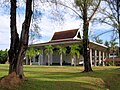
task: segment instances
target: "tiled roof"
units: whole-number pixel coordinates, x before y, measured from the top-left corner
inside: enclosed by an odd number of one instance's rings
[[[106,57],[105,62],[108,62],[113,61],[113,58],[107,58]],[[114,61],[120,61],[120,58],[114,58]]]
[[[67,39],[74,38],[76,35],[78,31],[78,29],[74,29],[72,30],[68,30],[59,32],[55,32],[51,40],[51,41],[54,40]]]
[[[48,42],[41,43],[33,44],[34,47],[42,47],[48,45],[60,45],[71,44],[75,44],[73,43],[77,44],[81,42],[82,42],[82,40],[80,36],[80,32],[77,31],[80,29],[73,29],[71,30],[63,31],[59,32],[55,32],[51,40]],[[95,43],[91,41],[89,43],[89,47],[95,49],[96,48],[98,50],[106,51],[107,47],[102,45],[102,44]]]

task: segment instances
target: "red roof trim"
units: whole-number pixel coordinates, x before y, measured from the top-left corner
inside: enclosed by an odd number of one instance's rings
[[[107,58],[106,57],[105,62],[108,62],[113,61],[113,58]],[[114,61],[120,61],[120,58],[114,58]]]

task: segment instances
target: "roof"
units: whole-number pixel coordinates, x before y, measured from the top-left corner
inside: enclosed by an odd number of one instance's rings
[[[63,31],[59,32],[55,32],[51,40],[52,41],[41,43],[33,44],[34,47],[39,47],[37,48],[43,47],[47,45],[63,45],[67,44],[65,45],[70,44],[77,44],[81,42],[82,42],[82,40],[80,36],[80,32],[78,30],[80,29],[73,29],[71,30]],[[98,50],[106,51],[107,47],[101,44],[100,44],[90,41],[89,46],[90,48],[95,49],[96,48]]]
[[[81,39],[60,39],[62,40],[57,40],[53,41],[55,40],[43,43],[33,44],[35,46],[39,47],[39,46],[52,45],[60,45],[67,44],[80,43],[81,41]]]
[[[95,42],[94,42],[90,40],[90,42],[95,44],[99,46],[101,46],[107,48],[109,48],[103,44],[102,44]]]
[[[107,58],[106,57],[105,62],[108,62],[113,61],[113,58]],[[120,58],[114,58],[114,61],[120,61]]]
[[[82,43],[82,39],[61,39],[59,40],[55,40],[47,42],[41,43],[33,44],[34,47],[42,47],[48,45],[54,45],[52,46],[57,45],[63,45],[67,44],[65,45],[72,44],[80,44],[81,41]],[[91,42],[89,43],[89,47],[95,49],[95,47],[97,51],[98,50],[106,51],[107,48],[100,45],[95,44],[97,43]]]
[[[71,30],[62,31],[58,32],[55,32],[51,40],[51,41],[55,40],[66,39],[70,39],[75,37],[79,29],[73,29]]]

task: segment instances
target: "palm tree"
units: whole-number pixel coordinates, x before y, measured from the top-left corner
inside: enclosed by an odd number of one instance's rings
[[[32,59],[36,54],[35,49],[33,47],[29,48],[26,52],[26,56],[28,56],[30,60],[30,65],[32,65]]]
[[[105,41],[104,45],[108,47],[107,50],[107,58],[109,58],[110,47],[110,43],[107,41]]]
[[[94,37],[94,40],[96,43],[103,44],[103,40],[98,37]]]
[[[40,66],[40,54],[42,54],[42,50],[38,49],[35,50],[36,55],[39,55],[38,59],[39,57],[38,61],[39,59],[38,63]]]
[[[50,66],[50,54],[53,54],[53,47],[50,45],[46,46],[45,47],[45,52],[48,57],[48,66]]]
[[[110,44],[111,50],[113,54],[113,66],[114,64],[114,57],[116,49],[116,45],[119,43],[115,42],[115,40],[111,40],[113,41],[110,41]]]
[[[40,55],[42,52],[42,50],[36,49],[35,50],[36,55]]]
[[[63,58],[63,54],[65,54],[67,49],[66,48],[59,45],[55,47],[58,49],[59,56],[60,54],[60,66],[62,66]]]
[[[70,53],[72,56],[74,62],[74,66],[76,66],[76,57],[77,55],[77,59],[80,55],[80,49],[79,45],[75,44],[77,45],[71,45],[70,48],[71,48]]]
[[[107,41],[105,41],[104,45],[108,47],[109,47],[109,42]]]

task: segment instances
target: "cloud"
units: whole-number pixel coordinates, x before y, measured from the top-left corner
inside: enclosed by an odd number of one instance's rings
[[[1,16],[0,14],[0,49],[7,49],[5,48],[9,49],[10,45],[10,16],[8,15],[3,15]],[[24,18],[20,16],[17,16],[17,25],[18,29],[17,27],[19,35],[21,31],[21,26],[22,28],[21,24],[22,26],[21,22],[22,23]]]
[[[81,28],[81,32],[82,30],[82,21],[78,18],[74,17],[76,16],[75,13],[70,10],[66,10],[68,11],[68,13],[64,10],[65,11],[60,10],[64,8],[62,7],[60,7],[61,9],[58,8],[61,14],[62,12],[64,16],[64,18],[63,16],[64,20],[63,23],[59,23],[58,21],[54,21],[49,17],[51,14],[51,8],[52,10],[54,6],[50,7],[49,8],[49,4],[47,4],[43,3],[45,4],[40,4],[40,5],[37,9],[41,10],[42,14],[41,22],[40,20],[39,26],[41,29],[40,34],[43,36],[39,39],[34,40],[37,41],[34,43],[45,42],[51,40],[52,36],[53,36],[54,32],[60,31],[73,29],[80,28]],[[3,17],[0,13],[0,49],[4,49],[9,48],[10,42],[10,19],[9,15],[3,15]],[[89,33],[92,33],[89,35],[91,35],[105,31],[105,30],[109,30],[110,29],[107,25],[95,24],[94,25],[90,25],[90,28]],[[24,19],[24,15],[23,14],[25,13],[19,13],[19,15],[17,15],[17,25],[18,33],[20,34],[22,27],[22,23]],[[24,2],[20,3],[20,7],[24,7],[24,3],[22,3]],[[41,0],[37,0],[39,1],[39,3],[36,4],[39,4],[40,2]],[[73,1],[69,1],[69,3],[71,2]],[[71,5],[70,5],[71,7],[73,6]],[[42,6],[42,10],[41,8]]]
[[[10,20],[9,22],[9,16],[3,15],[5,16],[0,16],[0,49],[5,49],[9,47],[10,37],[9,24]]]
[[[51,40],[52,37],[55,32],[67,30],[79,28],[81,24],[81,20],[74,20],[77,18],[73,17],[71,18],[69,14],[67,14],[65,20],[64,19],[64,23],[61,24],[57,21],[52,22],[47,16],[43,16],[41,19],[41,23],[39,25],[41,29],[41,32],[40,32],[42,36],[40,40],[38,41],[41,42],[45,41],[43,42]]]

